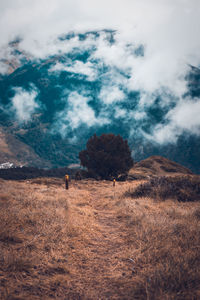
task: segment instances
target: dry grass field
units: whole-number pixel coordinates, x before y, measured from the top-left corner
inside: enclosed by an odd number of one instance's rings
[[[114,189],[112,182],[87,180],[70,182],[70,189],[65,191],[64,182],[60,179],[52,179],[40,178],[27,181],[8,181],[0,180],[0,299],[24,300],[39,299],[157,299],[163,300],[168,299],[200,299],[200,202],[179,202],[172,200],[159,201],[152,198],[134,198],[126,193],[144,181],[117,182]]]

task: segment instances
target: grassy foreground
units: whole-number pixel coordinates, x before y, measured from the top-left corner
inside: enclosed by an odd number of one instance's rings
[[[137,198],[129,197],[127,191],[135,188],[143,181],[131,182],[117,182],[115,189],[110,181],[100,181],[84,180],[79,182],[71,181],[69,191],[64,190],[64,182],[60,179],[47,179],[43,178],[20,182],[0,180],[0,285],[0,299],[150,299],[200,299],[200,202],[178,202],[170,200],[159,201],[146,197]]]

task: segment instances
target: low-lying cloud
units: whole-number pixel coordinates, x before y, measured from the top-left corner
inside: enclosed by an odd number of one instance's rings
[[[95,114],[95,111],[90,107],[88,103],[91,99],[82,95],[77,92],[72,92],[68,94],[70,95],[65,96],[62,100],[64,105],[64,107],[62,111],[57,113],[56,116],[56,120],[52,127],[57,130],[57,128],[59,128],[59,132],[64,136],[76,129],[80,127],[78,126],[84,125],[87,127],[97,126],[100,124],[107,124],[111,122],[105,117],[107,116],[99,115],[98,118]]]
[[[87,80],[92,81],[93,81],[97,79],[97,72],[94,65],[89,61],[89,62],[84,63],[81,61],[76,60],[76,61],[66,65],[64,64],[59,63],[59,62],[55,65],[48,71],[53,72],[59,72],[64,71],[73,73],[81,75],[86,76]]]
[[[14,90],[15,94],[11,100],[11,104],[10,109],[14,114],[17,121],[20,123],[26,122],[30,121],[32,116],[36,111],[39,107],[39,104],[36,99],[38,95],[38,93],[37,89],[33,86],[31,86],[31,90],[29,91],[28,91],[20,87],[18,87],[14,88]]]
[[[120,102],[124,100],[126,96],[121,89],[117,86],[103,86],[103,87],[100,92],[99,97],[104,104],[113,104],[117,102]]]
[[[64,110],[59,116],[63,128],[77,129],[81,124],[86,124],[90,127],[108,121],[111,110],[114,117],[127,120],[135,126],[149,120],[148,109],[154,106],[158,98],[162,99],[159,103],[160,108],[168,107],[162,121],[151,128],[151,134],[144,132],[144,136],[159,143],[176,142],[178,136],[184,132],[199,135],[199,128],[200,98],[188,99],[188,83],[185,76],[191,71],[189,65],[200,66],[200,41],[199,37],[200,19],[200,0],[139,0],[100,1],[84,0],[38,0],[32,1],[9,0],[0,2],[0,29],[2,27],[0,47],[0,59],[13,60],[13,54],[10,47],[6,48],[7,43],[20,36],[19,49],[27,56],[38,61],[53,56],[88,51],[89,55],[84,61],[72,58],[65,62],[57,62],[50,68],[48,72],[69,72],[75,75],[84,76],[88,82],[100,81],[100,89],[96,96],[102,107],[99,117],[90,105],[91,94],[86,95],[84,91],[72,91],[68,96],[68,100]],[[18,87],[12,101],[17,118],[26,121],[38,107],[36,99],[37,91],[28,92]],[[122,103],[130,104],[130,93],[140,92],[139,102],[129,109],[119,105]],[[0,61],[0,72],[4,74],[8,71],[6,62]],[[84,33],[88,31],[87,38],[80,38],[77,33]],[[68,39],[62,38],[72,31],[72,37]],[[109,29],[112,31],[106,31],[102,29]]]
[[[162,144],[170,142],[172,143],[176,142],[178,137],[185,132],[186,133],[192,134],[200,136],[200,99],[190,99],[186,98],[178,103],[176,107],[169,111],[165,118],[167,123],[163,125],[157,125],[154,130],[153,137],[155,141]]]

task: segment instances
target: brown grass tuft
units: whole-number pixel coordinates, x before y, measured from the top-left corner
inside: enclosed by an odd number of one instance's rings
[[[134,190],[130,190],[126,192],[125,196],[130,196],[134,198],[143,197],[148,197],[148,196],[157,200],[161,200],[172,199],[182,202],[191,201],[200,201],[200,176],[187,176],[166,177],[162,176],[158,177],[152,178],[146,182],[140,185]]]

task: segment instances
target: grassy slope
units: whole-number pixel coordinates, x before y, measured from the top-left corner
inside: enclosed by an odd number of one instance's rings
[[[103,181],[98,182],[87,180],[78,182],[72,181],[68,192],[64,188],[63,180],[57,179],[34,179],[30,181],[18,182],[0,180],[1,197],[0,204],[0,218],[1,222],[0,233],[0,299],[7,299],[163,299],[198,299],[200,295],[200,260],[199,256],[200,234],[200,203],[177,203],[168,200],[164,202],[156,202],[149,198],[143,198],[137,199],[125,197],[124,192],[142,182],[117,182],[115,191],[111,182]]]
[[[129,171],[129,176],[130,178],[139,179],[145,179],[150,177],[159,176],[168,176],[187,175],[191,175],[193,174],[190,170],[183,166],[164,157],[160,156],[150,156],[150,157],[135,164],[133,168]]]
[[[11,162],[15,164],[16,165],[27,165],[27,162],[29,162],[29,165],[35,166],[39,165],[43,165],[45,167],[51,167],[51,163],[48,162],[43,159],[36,154],[32,148],[16,138],[16,136],[5,131],[4,131],[2,127],[0,125],[0,163]]]

